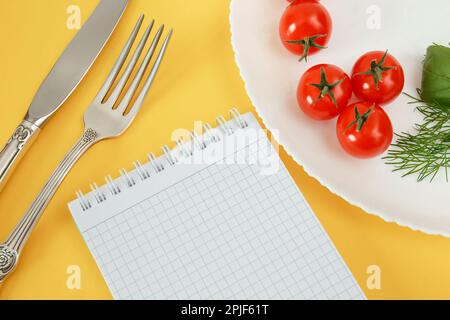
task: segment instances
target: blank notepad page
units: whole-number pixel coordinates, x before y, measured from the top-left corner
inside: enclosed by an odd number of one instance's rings
[[[260,128],[250,113],[242,117],[248,125],[247,129],[239,129],[235,122],[227,123],[234,132],[228,136],[223,129],[221,141],[216,143],[215,162],[193,164],[180,161],[157,174],[150,162],[142,167],[150,173],[149,179],[139,179],[138,169],[113,182],[120,192],[103,201],[95,201],[95,193],[85,195],[87,203],[90,198],[91,208],[83,207],[79,200],[69,204],[72,214],[115,299],[365,299],[364,295],[343,260],[317,220],[270,143],[264,135],[245,135],[246,131]],[[224,151],[223,145],[231,138],[245,141],[232,151]],[[104,185],[103,193],[107,193],[109,187]],[[219,149],[223,156],[217,157]]]

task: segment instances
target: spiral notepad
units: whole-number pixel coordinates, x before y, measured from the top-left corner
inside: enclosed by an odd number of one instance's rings
[[[364,295],[341,257],[326,234],[284,166],[274,148],[252,114],[241,115],[233,108],[229,122],[219,116],[216,129],[205,123],[203,133],[191,133],[189,140],[178,140],[173,150],[165,146],[161,156],[149,155],[149,162],[142,164],[136,161],[134,170],[128,172],[123,169],[117,179],[108,178],[104,186],[91,185],[92,191],[87,194],[77,193],[78,199],[69,204],[70,211],[115,299],[365,299]]]

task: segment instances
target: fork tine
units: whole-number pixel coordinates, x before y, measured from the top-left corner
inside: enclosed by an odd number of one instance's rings
[[[125,61],[128,56],[134,42],[141,27],[145,15],[141,15],[138,20],[130,36],[120,54],[116,62],[106,80],[104,84],[97,95],[97,99],[102,102],[116,79],[119,73],[122,68]]]
[[[143,103],[155,78],[165,54],[170,39],[173,33],[173,29],[170,29],[163,43],[155,62],[145,83],[141,91],[135,101],[130,111],[127,115],[127,117],[133,119],[137,114],[142,106]]]
[[[135,66],[138,61],[141,54],[147,41],[153,26],[155,20],[152,20],[147,28],[138,45],[124,72],[108,100],[114,103],[116,102],[124,88]]]
[[[143,76],[149,65],[152,57],[155,51],[164,29],[164,25],[162,25],[157,32],[153,40],[143,61],[140,66],[139,70],[134,79],[127,92],[122,100],[116,110],[123,113],[127,108],[135,93],[141,81]]]

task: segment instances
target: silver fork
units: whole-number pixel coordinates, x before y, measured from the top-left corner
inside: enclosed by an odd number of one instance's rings
[[[142,24],[144,16],[141,15],[118,59],[100,91],[85,113],[84,117],[85,129],[80,139],[68,153],[51,176],[20,221],[4,243],[0,247],[0,284],[15,269],[21,252],[26,242],[46,207],[67,174],[79,158],[93,145],[102,140],[119,136],[127,129],[135,118],[152,84],[163,58],[173,31],[169,31],[162,45],[158,55],[142,87],[133,104],[129,106],[140,84],[153,56],[164,29],[164,24],[160,27],[153,39],[148,50],[127,91],[123,94],[124,89],[140,57],[154,24],[154,20],[150,23],[122,75],[113,90],[114,83],[128,56]],[[110,97],[106,98],[111,89]]]

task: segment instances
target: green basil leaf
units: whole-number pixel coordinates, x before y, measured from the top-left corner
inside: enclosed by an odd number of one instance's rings
[[[423,67],[421,98],[425,101],[431,103],[437,103],[450,107],[450,48],[440,45],[432,45],[427,50],[427,52]]]

